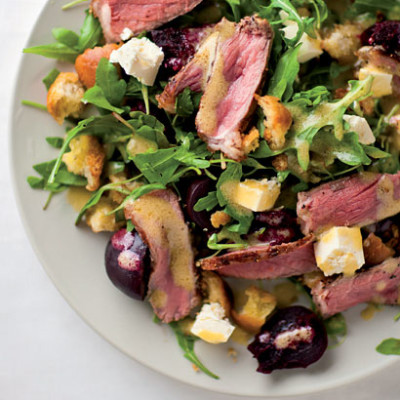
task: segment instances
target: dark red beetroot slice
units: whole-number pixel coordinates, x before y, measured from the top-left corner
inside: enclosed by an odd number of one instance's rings
[[[198,201],[200,199],[206,196],[212,189],[212,183],[209,178],[204,177],[193,180],[190,184],[187,191],[186,197],[187,213],[190,219],[195,223],[202,229],[213,230],[210,220],[210,214],[206,210],[199,212],[194,211],[194,207]]]
[[[385,51],[389,54],[395,56],[399,59],[400,53],[400,21],[391,21],[387,21],[379,22],[370,27],[363,32],[360,38],[363,45],[372,46],[382,46]]]
[[[148,247],[144,244],[139,235],[135,232],[129,232],[125,229],[121,229],[112,236],[106,248],[105,259],[106,271],[108,276],[115,286],[128,296],[139,300],[143,300],[146,294],[150,270],[150,263]]]
[[[168,76],[176,74],[185,66],[195,53],[201,41],[208,35],[210,28],[206,27],[177,29],[172,27],[163,29],[150,31],[150,36],[152,40],[157,46],[161,47],[164,53],[164,58],[162,66]]]
[[[322,322],[315,313],[305,307],[299,306],[294,306],[278,310],[263,326],[253,342],[248,346],[248,350],[252,353],[259,363],[257,371],[263,373],[268,374],[277,369],[305,368],[320,359],[326,350],[328,342],[326,330]]]

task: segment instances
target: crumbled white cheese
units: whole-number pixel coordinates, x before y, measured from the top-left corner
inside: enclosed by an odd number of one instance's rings
[[[296,348],[300,342],[311,342],[313,332],[311,327],[307,326],[308,327],[302,327],[288,331],[283,332],[276,336],[274,343],[277,349]]]
[[[133,33],[131,29],[127,27],[125,27],[120,35],[120,37],[122,41],[126,41],[130,39],[133,35]]]
[[[164,54],[161,48],[148,39],[146,38],[133,38],[118,49],[113,51],[110,56],[110,62],[115,63],[119,63],[126,73],[135,77],[142,83],[148,86],[152,86],[154,82],[160,66],[164,58]]]
[[[343,273],[348,276],[353,275],[356,270],[363,266],[365,262],[360,228],[356,227],[334,227],[321,234],[318,240],[314,245],[315,254],[317,265],[323,272],[325,276],[327,276],[339,273]]]
[[[212,303],[210,304],[204,304],[200,312],[199,312],[191,329],[191,333],[209,343],[216,344],[227,342],[235,328],[225,316],[225,309],[218,303]]]
[[[391,95],[393,91],[392,86],[393,75],[388,73],[382,69],[372,66],[367,66],[359,70],[359,80],[364,80],[369,76],[373,76],[372,88],[371,89],[373,97],[381,97]]]
[[[350,126],[348,131],[356,132],[359,138],[359,142],[366,145],[374,143],[376,139],[366,119],[355,115],[350,115],[344,114],[343,118]]]
[[[321,40],[312,38],[304,32],[298,41],[301,45],[298,54],[298,61],[301,63],[305,63],[313,58],[318,57],[323,53],[321,46]],[[284,32],[284,36],[288,39],[293,39],[297,35],[298,29],[298,25],[293,21],[288,20],[284,22],[286,26],[281,30]]]
[[[274,179],[269,180],[267,179],[259,180],[247,179],[244,181],[238,183],[235,189],[233,197],[233,202],[255,212],[260,212],[272,209],[280,193],[280,183]]]

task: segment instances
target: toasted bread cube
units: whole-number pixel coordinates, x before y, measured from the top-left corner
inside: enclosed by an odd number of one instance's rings
[[[288,109],[282,104],[280,102],[278,98],[271,96],[265,96],[261,97],[255,94],[255,98],[258,104],[262,108],[266,118],[264,121],[265,128],[264,137],[267,141],[273,150],[278,150],[283,148],[285,144],[285,136],[292,124],[292,117]]]
[[[233,320],[242,328],[251,333],[257,333],[265,322],[267,317],[272,313],[276,306],[277,302],[276,298],[271,294],[255,286],[251,286],[245,290],[245,295],[247,296],[247,300],[240,311],[232,308],[231,312]]]
[[[105,231],[110,232],[114,232],[123,227],[124,222],[116,222],[115,217],[115,213],[109,214],[114,210],[116,206],[111,199],[107,198],[102,198],[98,203],[87,211],[85,216],[87,225],[96,233]]]
[[[87,135],[81,135],[71,141],[70,145],[71,151],[63,155],[62,160],[66,164],[68,171],[86,177],[88,181],[86,188],[87,190],[92,191],[97,190],[100,185],[100,177],[103,169],[105,157],[105,152],[103,147],[99,142],[96,137]]]
[[[322,47],[331,57],[336,59],[341,63],[345,64],[353,62],[356,60],[355,52],[361,47],[361,42],[359,38],[361,34],[365,29],[362,25],[358,23],[347,22],[343,24],[335,25],[333,30],[330,31],[322,41]]]
[[[227,285],[224,281],[219,275],[214,272],[210,271],[205,271],[203,270],[201,275],[202,277],[201,284],[201,288],[203,295],[205,303],[216,303],[220,304],[225,311],[225,315],[229,318],[231,311],[231,294]]]
[[[96,82],[96,70],[99,63],[102,58],[106,58],[109,59],[112,52],[120,47],[120,45],[114,43],[112,44],[108,44],[102,47],[95,47],[92,49],[86,49],[82,54],[78,56],[75,62],[75,68],[81,81],[86,87],[86,88],[90,88],[94,86]]]
[[[47,97],[47,110],[60,125],[63,123],[65,118],[71,116],[77,119],[84,110],[84,105],[81,101],[84,95],[85,91],[83,86],[79,79],[77,74],[69,72],[61,72],[51,86],[50,86]]]

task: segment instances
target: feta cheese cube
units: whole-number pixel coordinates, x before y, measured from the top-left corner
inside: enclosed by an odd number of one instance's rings
[[[204,304],[201,310],[197,316],[191,329],[191,333],[209,343],[216,344],[227,342],[235,328],[225,316],[225,309],[218,303],[212,303],[210,304]]]
[[[352,131],[358,134],[359,142],[366,145],[374,143],[376,139],[366,119],[355,115],[350,115],[344,114],[343,118],[350,126],[349,131]]]
[[[359,69],[359,80],[363,80],[370,76],[374,77],[372,84],[372,93],[374,97],[381,97],[391,95],[393,91],[392,86],[393,75],[388,73],[381,69],[376,67],[370,66]]]
[[[233,197],[233,202],[255,212],[260,212],[272,209],[280,193],[280,183],[276,180],[272,179],[270,180],[266,179],[260,180],[247,179],[244,181],[238,183],[235,189]]]
[[[125,27],[120,35],[121,40],[123,41],[127,41],[129,39],[133,36],[133,33],[131,29],[127,27]]]
[[[301,44],[298,54],[298,60],[300,63],[304,63],[316,57],[320,56],[323,52],[321,45],[321,41],[318,39],[314,39],[305,33],[298,39]],[[298,25],[291,21],[286,21],[286,27],[282,29],[285,37],[289,39],[293,39],[296,35],[298,31]]]
[[[365,263],[363,250],[362,239],[360,228],[356,227],[334,227],[321,234],[318,241],[314,246],[315,254],[317,265],[323,272],[326,277],[334,274],[341,273],[347,276],[353,275],[355,271],[361,267]]]
[[[118,49],[113,51],[110,56],[110,62],[115,63],[119,63],[126,73],[135,77],[142,83],[148,86],[152,86],[154,82],[160,66],[164,58],[164,54],[161,48],[146,38],[133,38]]]

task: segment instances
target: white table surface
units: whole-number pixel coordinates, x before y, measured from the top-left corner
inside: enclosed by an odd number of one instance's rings
[[[0,400],[40,399],[111,400],[126,398],[137,399],[209,399],[224,400],[232,397],[197,389],[170,379],[144,367],[121,353],[100,337],[72,310],[53,286],[35,256],[25,234],[16,208],[9,177],[8,138],[8,125],[12,90],[21,52],[34,22],[46,0],[0,0],[0,32],[2,51],[0,66],[1,87],[0,92],[0,148],[2,152],[0,159],[0,250],[1,267],[0,272]],[[399,362],[395,367],[347,386],[318,394],[295,398],[301,400],[332,399],[379,399],[392,400],[400,398]]]

